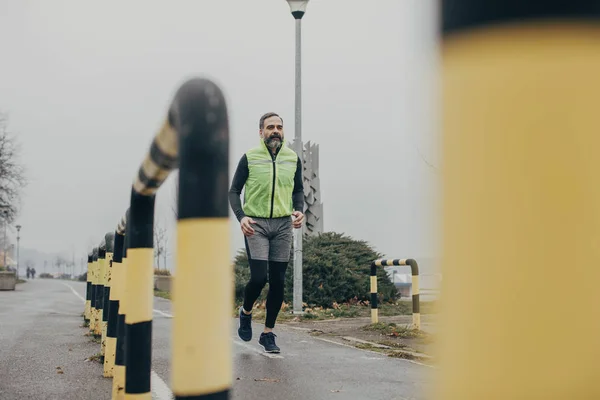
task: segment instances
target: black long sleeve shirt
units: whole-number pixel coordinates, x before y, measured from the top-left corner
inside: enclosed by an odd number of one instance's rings
[[[238,221],[239,221],[246,216],[243,210],[241,196],[242,190],[249,176],[248,161],[245,153],[241,158],[239,162],[233,178],[229,192],[229,203]],[[294,178],[294,186],[292,196],[293,207],[295,211],[303,212],[304,204],[304,199],[302,175],[302,165],[299,157]]]

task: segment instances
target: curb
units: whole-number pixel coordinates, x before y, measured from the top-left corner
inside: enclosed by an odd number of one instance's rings
[[[424,353],[415,352],[406,350],[399,349],[377,343],[372,342],[352,337],[348,336],[341,336],[340,338],[347,341],[356,343],[365,344],[375,348],[390,350],[396,354],[404,354],[418,359],[425,360],[429,360],[433,359],[433,357]]]

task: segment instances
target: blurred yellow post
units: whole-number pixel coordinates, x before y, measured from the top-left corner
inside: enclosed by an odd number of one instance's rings
[[[433,400],[600,399],[600,345],[600,292],[596,286],[600,280],[600,118],[600,25],[597,11],[588,13],[592,20],[573,19],[525,20],[503,24],[501,14],[490,26],[484,14],[489,4],[474,7],[471,1],[444,1],[443,82],[443,144],[444,171],[443,268],[440,338],[440,373]],[[508,10],[513,2],[493,2],[489,13]],[[554,2],[536,2],[541,12]],[[461,13],[461,5],[471,5],[470,12]]]

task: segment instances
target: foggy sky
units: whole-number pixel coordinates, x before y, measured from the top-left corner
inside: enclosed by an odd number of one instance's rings
[[[30,183],[25,192],[20,217],[22,247],[49,252],[63,251],[80,258],[109,231],[113,231],[128,206],[131,182],[179,84],[191,76],[204,76],[214,80],[223,88],[228,104],[231,132],[230,177],[242,153],[258,143],[258,119],[263,112],[276,111],[284,117],[286,139],[294,137],[294,21],[284,0],[122,1],[48,1],[2,0],[0,6],[0,110],[9,114],[9,126],[18,136]],[[438,255],[439,187],[438,125],[436,97],[437,67],[436,9],[433,0],[310,0],[303,22],[303,140],[320,144],[320,173],[326,231],[342,232],[371,243],[388,257],[429,257]],[[174,244],[173,177],[158,191],[156,217],[171,228],[170,245]],[[244,244],[238,224],[232,214],[231,245],[232,254]]]

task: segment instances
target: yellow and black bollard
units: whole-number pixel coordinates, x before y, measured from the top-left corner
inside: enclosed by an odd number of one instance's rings
[[[376,275],[377,267],[386,266],[410,266],[411,270],[412,311],[413,328],[419,330],[421,325],[420,320],[420,300],[419,277],[419,270],[417,261],[413,259],[390,259],[388,260],[383,259],[379,260],[375,260],[371,265],[371,319],[372,323],[378,323],[377,294],[377,277]],[[374,300],[376,304],[372,304]]]
[[[92,278],[92,293],[91,297],[90,318],[89,330],[92,334],[95,332],[97,320],[97,311],[96,307],[97,303],[97,289],[98,281],[97,283],[98,273],[97,269],[98,261],[98,247],[94,247],[92,253],[92,262],[91,266]]]
[[[370,267],[370,295],[371,317],[371,323],[375,324],[379,322],[378,317],[378,296],[377,273],[377,265],[373,262]]]
[[[127,287],[126,300],[127,312],[125,316],[125,360],[126,366],[125,399],[131,398],[151,400],[151,364],[152,342],[153,286],[153,245],[154,195],[147,196],[138,193],[134,190],[131,197],[130,214],[128,221],[127,239],[128,243],[127,254],[126,283]]]
[[[91,269],[92,259],[92,253],[88,254],[86,281],[86,297],[84,315],[84,320],[89,326],[90,320],[91,308],[92,290],[93,292],[92,285],[92,274]]]
[[[124,399],[125,389],[125,326],[126,304],[127,293],[126,288],[126,279],[127,261],[126,257],[127,249],[126,223],[129,212],[128,210],[118,225],[115,240],[115,259],[120,255],[120,264],[116,265],[118,284],[118,297],[117,330],[116,332],[117,342],[115,357],[115,369],[113,381],[112,400],[120,400]]]
[[[598,367],[600,327],[598,316],[600,268],[600,187],[597,182],[600,169],[598,113],[600,102],[600,1],[448,0],[441,2],[443,26],[443,157],[444,161],[443,220],[443,279],[439,341],[440,375],[433,398],[446,400],[503,399],[600,399],[600,371]]]
[[[135,177],[131,192],[131,199],[126,222],[127,228],[126,238],[127,242],[126,295],[125,367],[125,398],[132,397],[151,400],[150,376],[151,376],[153,293],[153,238],[155,194],[169,174],[177,165],[177,137],[170,124],[167,120],[154,139],[146,156]]]
[[[113,237],[114,237],[112,249],[113,256],[112,257],[110,277],[110,287],[108,311],[107,336],[107,354],[105,357],[105,371],[108,370],[108,376],[113,378],[113,382],[116,378],[116,366],[117,336],[118,322],[119,300],[121,296],[121,278],[120,274],[122,270],[121,266],[122,258],[123,236],[114,232]]]
[[[114,233],[110,232],[105,235],[106,253],[106,265],[104,293],[103,316],[103,340],[105,344],[104,355],[104,368],[103,373],[104,377],[112,377],[113,374],[116,344],[113,336],[109,340],[108,332],[109,316],[110,312],[111,300],[110,301],[112,286],[112,272],[114,241]]]
[[[101,337],[101,350],[102,358],[104,355],[104,348],[105,344],[102,336],[103,328],[102,316],[103,312],[104,292],[105,275],[106,263],[106,250],[105,245],[103,240],[99,247],[98,256],[98,279],[96,301],[96,306],[98,318],[95,331],[95,334]]]
[[[233,304],[232,282],[233,278],[231,268],[225,267],[229,265],[228,176],[229,144],[228,121],[225,99],[219,88],[210,81],[196,79],[187,82],[179,89],[173,102],[169,119],[179,134],[179,183],[177,237],[177,264],[173,290],[172,387],[176,399],[229,399],[232,380],[232,360],[230,329]]]

